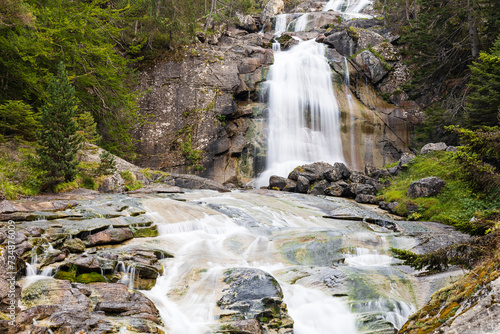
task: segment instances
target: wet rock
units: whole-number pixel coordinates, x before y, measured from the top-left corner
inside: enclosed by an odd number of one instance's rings
[[[183,193],[182,189],[180,187],[176,186],[163,186],[165,185],[157,186],[152,185],[150,186],[146,186],[146,187],[131,191],[127,192],[130,194],[143,194],[162,193]]]
[[[125,228],[109,228],[105,230],[92,235],[88,236],[86,242],[87,246],[91,246],[107,244],[116,244],[133,238],[133,235],[129,227]]]
[[[33,226],[32,227],[28,227],[23,230],[30,235],[32,237],[39,237],[43,234],[44,230],[39,227]]]
[[[438,177],[427,177],[411,183],[408,189],[407,194],[408,197],[416,198],[417,197],[426,197],[433,196],[437,195],[446,184],[445,181]]]
[[[345,31],[339,32],[333,32],[330,34],[326,33],[327,37],[323,42],[328,45],[332,47],[342,55],[342,56],[349,57],[355,53],[357,44],[355,40]]]
[[[265,333],[293,333],[293,321],[287,313],[286,306],[283,302],[283,294],[281,288],[275,278],[269,274],[259,269],[243,268],[234,268],[226,271],[223,277],[223,282],[225,285],[222,295],[217,304],[223,312],[220,318],[223,322],[231,320],[233,321],[253,319],[258,320]]]
[[[297,180],[296,191],[296,192],[301,193],[307,193],[309,189],[310,184],[308,179],[305,177],[301,175],[299,175]]]
[[[269,184],[269,189],[277,189],[283,191],[291,191],[291,192],[295,191],[296,186],[296,182],[284,177],[274,175],[270,177]]]
[[[140,292],[130,293],[125,285],[121,284],[105,283],[95,283],[90,286],[92,293],[91,298],[95,299],[95,311],[103,311],[106,315],[115,316],[126,316],[134,318],[138,318],[152,321],[160,325],[161,322],[158,310],[152,301],[147,298]]]
[[[390,69],[389,65],[374,54],[367,50],[363,51],[354,58],[354,60],[363,70],[366,76],[375,84],[379,82],[386,76]]]
[[[85,273],[90,272],[99,271],[100,269],[100,264],[98,259],[93,256],[83,255],[82,255],[67,264],[72,264],[76,266],[79,272]]]
[[[422,154],[426,154],[433,151],[444,151],[446,150],[448,146],[443,142],[438,142],[440,143],[429,143],[423,146],[420,153]]]
[[[83,253],[85,250],[85,245],[83,241],[81,239],[77,238],[73,238],[71,239],[67,239],[64,243],[63,247],[67,248],[71,253]]]
[[[243,334],[263,334],[262,329],[259,322],[255,319],[248,319],[246,320],[241,320],[229,322],[224,324],[220,326],[221,330],[220,333],[224,333]]]

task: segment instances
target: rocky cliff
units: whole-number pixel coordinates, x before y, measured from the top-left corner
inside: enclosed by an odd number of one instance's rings
[[[274,37],[275,15],[283,12],[283,1],[272,0],[260,18],[241,17],[237,27],[228,28],[215,33],[198,33],[198,44],[185,47],[180,57],[160,62],[141,74],[140,90],[145,93],[140,101],[141,115],[148,116],[147,122],[138,129],[136,136],[139,141],[138,147],[141,157],[137,164],[173,172],[192,172],[225,183],[241,184],[248,181],[264,169],[266,152],[266,106],[265,81],[268,68],[273,62],[272,42],[280,42],[282,51],[298,43],[297,38],[304,40],[314,39],[327,45],[326,54],[334,74],[334,85],[341,110],[342,140],[346,162],[351,168],[362,170],[368,165],[381,166],[398,160],[410,143],[410,130],[413,124],[419,121],[420,113],[417,106],[409,100],[398,87],[407,80],[409,74],[394,43],[399,38],[386,29],[380,19],[359,19],[347,20],[338,13],[320,11],[325,3],[314,1],[299,2],[294,8],[285,8],[294,14],[287,15],[287,23],[290,31],[304,12],[309,13],[304,32],[286,32],[279,38]],[[347,71],[349,75],[349,86],[345,84]]]

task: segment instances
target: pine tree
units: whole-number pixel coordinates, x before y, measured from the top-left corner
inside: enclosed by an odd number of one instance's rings
[[[80,133],[84,141],[93,144],[97,144],[101,140],[101,136],[97,133],[97,125],[91,113],[86,111],[77,115],[77,121],[80,128],[79,134]]]
[[[58,72],[56,77],[51,78],[47,89],[48,97],[45,103],[42,107],[42,118],[41,118],[42,130],[38,134],[38,141],[41,147],[37,151],[40,157],[40,164],[42,168],[47,171],[48,182],[72,181],[76,177],[78,161],[76,159],[76,155],[81,146],[82,140],[81,136],[78,132],[79,128],[78,124],[75,120],[76,113],[78,106],[74,87],[70,84],[64,64],[61,62],[58,67]]]
[[[499,124],[498,116],[500,111],[500,35],[489,53],[481,52],[478,63],[474,62],[471,67],[472,75],[469,87],[471,90],[468,100],[467,108],[468,114],[468,126],[475,127],[485,125],[490,126],[494,126]]]

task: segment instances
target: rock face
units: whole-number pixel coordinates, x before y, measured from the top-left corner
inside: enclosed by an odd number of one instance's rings
[[[351,169],[361,171],[368,165],[379,167],[398,160],[410,144],[409,130],[413,123],[419,123],[421,116],[418,106],[410,101],[400,87],[409,77],[409,72],[397,49],[391,42],[398,38],[383,27],[381,20],[371,19],[338,20],[338,13],[320,11],[324,3],[317,1],[306,1],[287,3],[287,10],[297,14],[288,14],[288,23],[292,23],[302,16],[302,12],[308,12],[306,32],[287,32],[279,38],[274,36],[275,15],[283,12],[284,4],[282,0],[268,0],[260,18],[240,16],[238,26],[216,34],[216,40],[209,41],[209,36],[199,36],[199,43],[183,53],[182,58],[159,63],[141,75],[139,90],[145,92],[140,102],[140,113],[148,116],[149,122],[138,129],[136,136],[139,141],[138,148],[141,155],[140,165],[175,173],[193,173],[213,179],[223,184],[241,185],[257,175],[265,168],[266,144],[266,108],[267,92],[264,83],[269,67],[273,63],[272,42],[279,41],[284,49],[296,43],[295,35],[305,40],[314,39],[327,45],[327,58],[333,71],[334,87],[341,112],[341,132],[345,161]],[[265,35],[253,32],[262,25]],[[345,78],[350,77],[350,86],[346,87]],[[386,100],[381,99],[381,91]],[[353,100],[347,98],[349,93]]]
[[[33,283],[24,290],[21,297],[23,302],[27,307],[20,315],[17,322],[23,325],[32,332],[43,332],[49,329],[56,333],[76,333],[80,331],[96,333],[103,332],[116,332],[118,328],[122,326],[124,322],[129,324],[133,329],[143,331],[146,327],[149,333],[159,333],[158,326],[161,322],[158,311],[152,302],[139,292],[130,293],[124,284],[97,283],[90,286],[61,280],[47,279]]]
[[[281,288],[275,278],[260,269],[240,268],[228,269],[224,274],[223,281],[225,285],[222,296],[217,303],[221,310],[220,321],[227,322],[220,327],[225,328],[231,327],[240,329],[239,333],[245,333],[251,329],[256,331],[250,333],[257,333],[262,332],[272,334],[293,334],[293,321],[287,313],[286,306],[283,302],[283,294]]]
[[[408,189],[407,194],[408,197],[416,198],[417,197],[426,197],[433,196],[437,195],[446,184],[445,181],[437,177],[427,177],[411,183]]]

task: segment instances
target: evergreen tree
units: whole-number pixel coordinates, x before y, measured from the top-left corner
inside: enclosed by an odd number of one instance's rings
[[[38,134],[38,141],[41,147],[37,151],[40,157],[40,164],[42,169],[46,170],[49,183],[65,181],[72,181],[76,177],[78,161],[76,159],[77,152],[81,147],[82,139],[79,133],[79,126],[75,119],[76,113],[78,106],[74,87],[70,84],[64,64],[61,62],[58,67],[58,72],[56,77],[51,78],[47,90],[48,96],[46,101],[42,108],[42,117],[41,119],[42,129]]]
[[[101,136],[97,133],[97,126],[91,113],[86,111],[77,115],[77,121],[80,128],[79,134],[81,134],[83,141],[93,144],[97,144],[101,140]]]
[[[478,63],[474,62],[470,68],[472,72],[472,76],[469,86],[471,92],[468,98],[467,111],[468,113],[467,124],[472,127],[483,126],[481,125],[493,126],[498,125],[500,120],[498,119],[500,111],[500,35],[489,53],[481,52]]]

